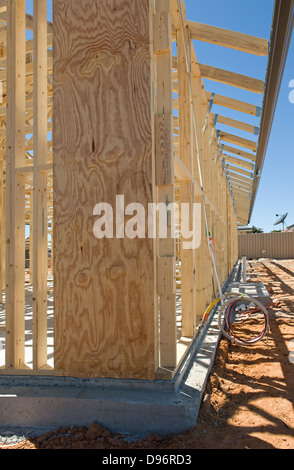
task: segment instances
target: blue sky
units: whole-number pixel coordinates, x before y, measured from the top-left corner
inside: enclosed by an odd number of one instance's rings
[[[290,81],[294,79],[294,37],[293,35],[283,81],[260,184],[250,224],[261,227],[266,233],[281,227],[274,227],[276,215],[288,212],[287,225],[294,224],[294,183],[293,179],[294,169],[294,103],[290,103],[289,96],[291,90],[289,86]],[[185,0],[186,8],[186,17],[190,20],[269,39],[273,14],[274,0],[213,0]],[[195,52],[199,62],[264,80],[268,57],[261,57],[198,41],[194,41]],[[205,89],[260,106],[262,105],[262,96],[236,88],[207,80],[204,80]],[[214,105],[212,112],[243,121],[258,127],[261,119]],[[217,129],[225,130],[246,138],[257,141],[258,137],[217,123]],[[48,18],[52,21],[52,1],[48,0]],[[32,0],[27,0],[27,10],[32,13]]]

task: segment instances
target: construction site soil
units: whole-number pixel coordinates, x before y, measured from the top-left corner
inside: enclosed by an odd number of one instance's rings
[[[0,448],[13,449],[155,449],[187,450],[192,449],[294,449],[294,413],[293,409],[294,397],[294,261],[290,260],[266,260],[249,261],[247,272],[251,282],[263,282],[271,296],[271,304],[267,307],[270,321],[270,330],[267,338],[250,346],[244,346],[222,339],[220,343],[210,378],[207,385],[196,426],[180,434],[170,434],[164,437],[151,434],[145,439],[139,439],[112,433],[95,421],[89,428],[72,427],[64,428],[32,438],[13,446],[5,445]],[[249,323],[245,325],[249,329],[257,327]]]

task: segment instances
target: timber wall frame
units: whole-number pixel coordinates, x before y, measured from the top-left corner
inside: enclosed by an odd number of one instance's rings
[[[1,0],[0,4],[1,38],[1,77],[3,96],[0,112],[1,118],[1,142],[0,146],[1,158],[1,271],[2,301],[5,306],[5,317],[1,319],[1,327],[5,332],[5,364],[1,367],[0,372],[6,374],[50,373],[52,369],[47,362],[47,298],[48,292],[47,281],[48,269],[51,262],[48,252],[52,253],[51,244],[53,197],[52,133],[52,25],[47,22],[47,0],[34,1],[34,16],[27,15],[25,0]],[[32,368],[26,364],[25,351],[25,291],[27,286],[31,286],[33,303],[32,333],[33,343]],[[29,237],[25,228],[29,228]],[[29,273],[26,266],[29,262]]]
[[[237,222],[244,223],[248,216],[254,164],[257,147],[254,141],[216,130],[216,121],[256,134],[255,126],[215,115],[212,111],[213,103],[254,115],[261,112],[256,106],[206,91],[202,80],[206,78],[261,93],[265,89],[262,81],[198,63],[192,39],[201,40],[259,55],[267,55],[268,44],[266,40],[186,21],[185,4],[176,0],[121,0],[112,4],[109,0],[94,0],[85,6],[78,0],[53,0],[53,26],[47,22],[47,0],[34,0],[34,18],[25,13],[25,0],[0,1],[0,19],[6,27],[2,50],[3,71],[4,102],[1,111],[2,152],[1,197],[1,276],[3,288],[6,277],[5,300],[5,364],[0,372],[4,374],[52,374],[59,376],[155,380],[172,379],[198,332],[205,309],[217,294],[217,281],[209,254],[208,237],[212,239],[221,285],[225,283],[238,258]],[[172,217],[168,217],[168,238],[128,238],[96,239],[93,232],[95,205],[102,202],[116,208],[116,195],[123,195],[126,203],[140,203],[147,209],[149,203],[200,203],[202,208],[201,243],[198,249],[183,250],[182,226],[176,226],[177,237],[173,238]],[[30,279],[33,289],[33,365],[30,369],[25,362],[25,224],[30,225]],[[54,276],[54,369],[47,363],[47,307],[48,251]],[[33,39],[26,40],[27,29],[33,30]]]

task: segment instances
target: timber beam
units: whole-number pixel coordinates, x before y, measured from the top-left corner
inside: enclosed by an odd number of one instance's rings
[[[264,82],[260,80],[233,72],[203,64],[199,64],[201,74],[203,78],[218,82],[235,87],[255,93],[259,94],[263,93],[264,89]]]
[[[190,30],[192,39],[198,40],[225,47],[248,53],[260,56],[268,56],[268,41],[262,38],[256,37],[241,33],[220,28],[191,21],[186,21]]]

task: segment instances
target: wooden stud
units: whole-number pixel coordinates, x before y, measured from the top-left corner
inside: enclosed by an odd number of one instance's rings
[[[192,44],[188,30],[183,17],[184,31],[181,27],[177,32],[177,52],[178,56],[177,60],[178,80],[179,118],[179,141],[180,159],[192,175],[194,174],[193,143],[192,112],[192,101],[190,84],[192,59],[191,54]],[[181,294],[182,308],[182,335],[186,337],[193,337],[195,333],[194,306],[195,273],[194,262],[194,254],[193,250],[184,249],[182,243],[181,252],[181,272],[182,290]],[[192,213],[192,204],[194,201],[194,189],[191,184],[191,181],[180,181],[180,195],[181,203],[189,204],[190,208],[190,216]]]
[[[183,246],[184,241],[182,235],[181,256],[181,271],[182,289],[181,293],[182,305],[182,336],[187,337],[194,337],[196,327],[194,317],[194,312],[195,308],[194,303],[195,276],[194,263],[194,254],[192,249],[185,249]],[[181,203],[189,204],[190,208],[190,223],[189,230],[192,226],[192,219],[191,200],[193,197],[193,190],[191,181],[182,181],[180,185]],[[186,242],[190,240],[185,240]]]
[[[195,272],[194,277],[195,281],[194,290],[194,323],[197,328],[201,322],[206,305],[205,304],[204,271],[205,273],[205,254],[206,236],[204,210],[204,198],[202,193],[196,190],[195,182],[194,185],[194,202],[201,205],[201,227],[198,229],[201,233],[201,242],[199,248],[196,249],[194,253],[194,268]],[[204,145],[203,141],[202,128],[204,123],[205,115],[203,117],[203,108],[202,104],[203,100],[203,86],[201,77],[197,70],[197,62],[194,49],[192,49],[192,78],[193,100],[195,116],[197,116],[196,122],[197,140],[196,143],[195,130],[193,133],[193,157],[195,162],[194,167],[194,178],[200,188],[201,188],[200,173],[202,173]],[[199,153],[200,171],[198,165],[198,151]]]
[[[7,152],[6,167],[7,209],[6,232],[6,320],[6,368],[19,369],[26,369],[25,360],[25,272],[25,181],[24,176],[16,174],[15,169],[19,166],[23,166],[25,161],[25,22],[25,0],[10,0],[8,4],[9,15],[7,31],[8,40],[7,95]]]
[[[173,86],[172,67],[171,0],[155,0],[154,47],[156,65],[156,81],[157,85],[156,96],[155,137],[156,181],[158,188],[158,203],[168,205],[174,203],[175,199],[174,186],[173,130],[173,101],[172,90]],[[167,226],[167,239],[159,239],[158,252],[157,290],[159,297],[160,323],[160,367],[174,369],[177,364],[177,339],[175,273],[176,251],[175,240],[173,236],[172,217],[168,212]]]
[[[3,292],[5,289],[5,258],[6,260],[5,251],[5,224],[6,220],[5,213],[5,196],[4,179],[3,175],[4,167],[2,159],[0,162],[0,211],[1,209],[0,218],[0,296],[1,304],[3,301]]]
[[[29,276],[29,285],[33,287],[33,280],[34,260],[33,262],[34,256],[34,239],[33,218],[34,211],[33,196],[33,191],[31,191],[29,195],[30,206],[29,207],[30,227],[29,248]]]
[[[34,369],[39,369],[47,365],[47,284],[48,262],[48,245],[47,196],[47,174],[39,171],[39,166],[47,164],[48,153],[47,144],[48,135],[47,124],[47,4],[47,0],[34,0],[34,152],[33,175],[33,264],[33,361]]]

